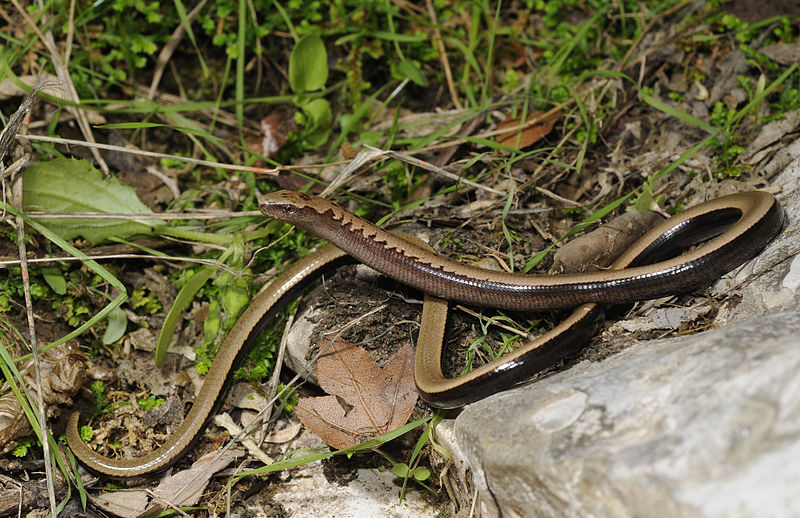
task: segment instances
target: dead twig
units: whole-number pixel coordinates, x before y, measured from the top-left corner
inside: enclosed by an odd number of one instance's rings
[[[313,166],[282,166],[278,168],[267,168],[244,166],[209,161],[160,153],[128,148],[121,146],[61,138],[38,135],[18,135],[17,138],[37,141],[50,142],[68,145],[76,145],[86,147],[93,149],[100,149],[135,154],[143,156],[161,159],[165,158],[208,167],[240,171],[249,171],[261,174],[273,175],[277,175],[280,170],[308,168]]]
[[[18,12],[29,26],[38,36],[49,52],[58,76],[61,83],[67,87],[67,95],[75,105],[67,105],[67,110],[73,114],[85,139],[90,142],[95,142],[94,138],[84,110],[74,106],[80,103],[80,98],[68,72],[67,65],[58,52],[57,46],[51,32],[42,33],[38,26],[18,0],[11,0]],[[108,166],[98,150],[94,148],[90,148],[94,158],[106,176],[110,173]],[[42,15],[42,23],[47,24],[47,15]]]
[[[34,317],[26,250],[24,221],[21,216],[16,216],[16,228],[22,279],[29,333],[29,339],[32,352],[36,383],[38,387],[43,387],[38,346]],[[45,468],[46,480],[52,516],[57,516],[57,506],[55,495],[53,470],[50,451],[49,434],[46,418],[46,411],[43,398],[43,390],[33,390],[36,395],[36,402],[39,415],[39,423]],[[11,190],[16,207],[22,207],[22,183],[20,178]]]
[[[434,39],[442,65],[449,91],[453,105],[458,109],[462,109],[463,105],[461,104],[456,91],[446,50],[444,44],[437,15],[433,5],[432,0],[426,0],[426,5],[428,13],[434,29]]]

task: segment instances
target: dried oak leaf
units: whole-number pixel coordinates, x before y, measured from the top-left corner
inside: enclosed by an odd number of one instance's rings
[[[560,113],[551,114],[549,117],[543,118],[545,114],[541,112],[532,112],[527,116],[526,125],[535,119],[542,118],[540,121],[534,123],[530,126],[523,129],[518,141],[519,126],[523,123],[519,118],[507,119],[497,125],[497,130],[510,129],[510,131],[499,134],[496,138],[497,143],[517,149],[523,149],[533,144],[548,134],[553,128],[555,123],[560,116]]]
[[[346,341],[338,340],[330,344],[326,353],[320,357],[317,367],[317,376],[320,386],[330,396],[302,398],[294,411],[304,425],[331,446],[338,449],[346,448],[385,433],[406,423],[414,408],[418,397],[414,382],[412,349],[409,345],[401,348],[384,368],[380,368],[364,349]]]

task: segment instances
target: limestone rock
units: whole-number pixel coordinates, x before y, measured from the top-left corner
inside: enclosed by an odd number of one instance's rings
[[[598,362],[586,361],[537,382],[484,399],[466,408],[438,438],[457,458],[458,472],[471,475],[479,494],[481,516],[526,517],[600,516],[621,517],[783,517],[800,516],[799,467],[795,460],[800,458],[800,245],[800,158],[796,158],[774,181],[783,191],[779,197],[787,216],[787,228],[761,255],[717,282],[711,291],[725,296],[715,323],[719,328],[695,335],[639,343]]]
[[[465,454],[482,497],[483,516],[622,516],[800,516],[800,493],[796,490],[800,467],[794,461],[800,454],[800,312],[791,312],[755,319],[697,335],[640,344],[598,363],[586,362],[536,383],[486,399],[467,408],[455,421],[456,441]]]

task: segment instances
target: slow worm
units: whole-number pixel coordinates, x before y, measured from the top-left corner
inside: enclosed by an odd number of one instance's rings
[[[614,262],[608,270],[593,273],[547,276],[502,273],[465,265],[441,257],[411,240],[385,231],[326,200],[301,193],[282,191],[262,196],[258,207],[266,215],[301,227],[334,244],[298,262],[259,293],[225,340],[187,417],[170,439],[154,452],[136,459],[109,459],[93,451],[78,437],[78,412],[71,416],[67,430],[68,444],[77,457],[92,470],[116,478],[136,477],[161,470],[175,462],[192,444],[215,409],[226,382],[236,364],[272,316],[313,279],[344,264],[359,261],[392,278],[427,293],[414,366],[417,385],[423,398],[436,406],[453,407],[469,403],[510,386],[586,345],[602,320],[602,309],[596,304],[616,304],[686,292],[706,284],[758,254],[783,229],[783,211],[773,196],[760,190],[731,195],[697,205],[657,225]],[[444,378],[441,368],[441,352],[448,299],[472,305],[519,310],[553,309],[580,306],[563,322],[545,334],[493,362],[457,378]],[[681,255],[677,252],[697,243],[703,244]]]
[[[156,450],[142,457],[127,459],[104,457],[93,450],[81,439],[79,431],[79,412],[73,412],[67,425],[66,434],[68,445],[77,458],[93,471],[115,478],[133,478],[166,469],[183,455],[200,435],[208,419],[215,413],[217,405],[221,403],[225,385],[258,336],[276,313],[297,297],[309,282],[323,274],[354,261],[346,253],[332,246],[327,246],[299,261],[265,287],[259,292],[231,330],[221,346],[188,414],[170,438]]]

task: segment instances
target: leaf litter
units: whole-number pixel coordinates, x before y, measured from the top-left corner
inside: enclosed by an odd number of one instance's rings
[[[367,436],[370,431],[393,426],[390,419],[400,413],[397,402],[378,401],[376,395],[367,387],[382,370],[375,364],[371,365],[357,352],[357,359],[339,353],[337,348],[332,360],[337,369],[346,370],[346,366],[356,366],[349,381],[333,379],[320,372],[320,382],[333,400],[314,408],[314,399],[300,403],[311,408],[309,415],[318,421],[318,433],[322,438],[326,433],[333,440],[341,440],[344,446]],[[612,148],[619,129],[631,128],[629,139],[618,141],[619,163],[613,163],[615,177],[608,177],[618,182],[617,188],[661,167],[680,150],[697,141],[697,133],[663,117],[661,113],[654,113],[635,101],[624,105],[622,97],[620,109],[609,119],[601,135]],[[647,84],[662,94],[682,94],[688,100],[686,105],[678,107],[705,120],[712,102],[718,98],[732,105],[741,105],[742,92],[728,93],[740,89],[738,79],[752,71],[741,67],[743,60],[741,56],[728,60],[720,59],[727,50],[722,49],[722,54],[705,60],[715,66],[705,67],[702,59],[693,59],[678,48],[664,48],[670,56],[655,53],[648,56],[647,68],[665,77],[648,78]],[[518,181],[536,181],[539,186],[566,200],[578,200],[586,206],[585,195],[596,195],[596,180],[583,175],[564,175],[559,168],[545,167],[538,161],[532,167],[514,169],[512,173]],[[752,150],[753,161],[764,163],[781,147],[781,139],[790,134],[796,126],[789,128],[775,124],[775,132],[765,139],[765,147]],[[685,77],[666,77],[663,72],[669,62],[674,65],[683,61],[685,73],[702,72],[704,84],[694,81],[696,92],[670,88],[685,82]],[[686,162],[686,168],[693,174],[704,175],[714,160],[708,150],[703,150],[694,162]],[[603,155],[594,148],[583,166],[586,170],[605,170]],[[361,189],[354,181],[349,184],[350,191],[357,194],[365,190],[370,193],[379,178],[374,175],[361,178]],[[682,186],[670,181],[658,188],[679,199],[686,193]],[[543,234],[561,235],[561,219],[546,222]],[[773,59],[791,62],[796,49],[779,48]],[[489,209],[496,200],[481,198],[482,193],[477,194],[474,208]],[[520,211],[539,209],[524,198],[520,200]],[[509,222],[512,229],[526,226],[523,217]],[[386,388],[398,390],[403,383],[383,380]],[[450,165],[456,169],[465,162],[457,157]],[[450,205],[452,200],[441,197],[434,202]],[[419,213],[424,218],[431,207],[426,204]],[[570,155],[558,159],[568,163],[575,157]],[[484,152],[482,148],[474,146],[468,152]],[[648,52],[652,49],[643,44],[639,50]],[[445,214],[440,214],[439,221],[451,219]],[[477,219],[471,225],[481,225],[486,221]],[[765,48],[764,53],[768,55],[776,50]],[[486,184],[501,187],[500,182],[493,184],[489,180]],[[507,146],[516,142],[516,133],[510,144],[502,141]],[[347,343],[341,347],[359,349]],[[552,204],[542,209],[552,210]],[[319,366],[324,373],[324,362]],[[615,119],[621,124],[611,124]],[[646,69],[642,61],[642,73]],[[482,215],[477,210],[476,218]]]
[[[414,409],[418,398],[413,376],[413,349],[408,345],[400,348],[385,367],[381,368],[364,349],[354,344],[338,339],[327,343],[327,350],[319,358],[317,368],[318,384],[329,396],[301,398],[295,411],[301,422],[331,446],[340,449],[346,448],[383,434],[406,423]]]

